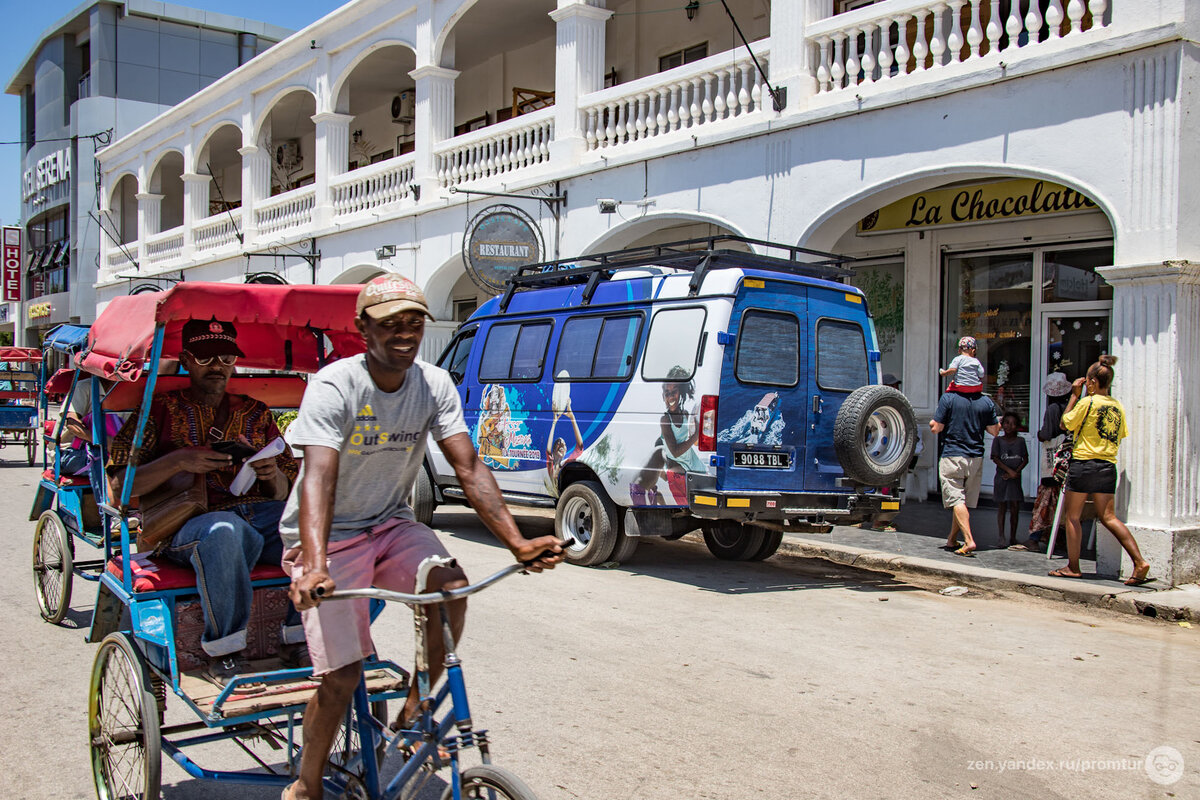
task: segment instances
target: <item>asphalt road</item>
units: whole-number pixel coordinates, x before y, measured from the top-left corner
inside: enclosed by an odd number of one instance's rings
[[[1147,798],[1200,796],[1200,630],[1031,599],[972,594],[955,597],[832,565],[775,558],[760,564],[718,562],[694,542],[646,542],[629,564],[610,569],[561,568],[541,576],[516,576],[473,598],[462,655],[477,724],[490,729],[495,760],[522,776],[542,800],[696,798]],[[53,628],[38,617],[29,568],[33,526],[27,519],[37,473],[0,451],[0,497],[4,497],[7,535],[0,541],[3,620],[0,630],[0,686],[7,714],[0,731],[0,761],[6,798],[93,798],[86,732],[87,687],[94,647],[83,641],[96,585],[77,581],[68,624]],[[435,515],[450,549],[477,579],[508,562],[508,557],[465,509],[450,507]],[[275,798],[276,792],[192,781],[172,763],[163,764],[164,799]],[[382,653],[405,663],[412,649],[411,619],[402,607],[388,610],[374,630]],[[1161,746],[1175,749],[1185,761],[1183,776],[1171,785],[1151,781],[1141,760]],[[245,767],[245,758],[224,745],[204,752],[209,766]],[[551,531],[545,515],[520,516],[529,534]],[[179,701],[167,703],[169,718],[188,719]],[[1156,763],[1169,771],[1175,756],[1160,749]],[[437,778],[419,797],[438,797]]]

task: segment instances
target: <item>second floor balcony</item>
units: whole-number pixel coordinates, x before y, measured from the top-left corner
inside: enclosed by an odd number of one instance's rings
[[[433,4],[356,0],[277,46],[100,153],[107,236],[102,246],[101,283],[127,273],[151,274],[299,241],[463,201],[446,190],[511,191],[697,146],[717,145],[783,125],[801,125],[1074,64],[1178,37],[1186,19],[1184,0],[1156,4],[1153,12],[1124,0],[885,0],[840,14],[834,0],[728,0],[737,28],[717,2],[663,7],[660,14],[636,13],[645,3],[593,0],[470,0]]]

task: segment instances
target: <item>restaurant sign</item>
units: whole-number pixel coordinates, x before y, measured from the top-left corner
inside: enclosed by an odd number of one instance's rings
[[[1073,189],[1047,181],[1031,179],[1016,179],[969,186],[941,188],[909,196],[873,212],[859,222],[857,231],[862,234],[891,232],[941,226],[995,222],[1040,215],[1083,212],[1096,208],[1096,204],[1089,198]]]
[[[471,221],[464,239],[463,256],[468,273],[477,285],[492,292],[500,292],[504,287],[505,283],[520,267],[543,260],[544,247],[540,230],[534,220],[524,212],[512,206],[500,204],[487,207]]]

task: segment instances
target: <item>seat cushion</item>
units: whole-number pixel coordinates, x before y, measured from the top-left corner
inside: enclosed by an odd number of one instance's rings
[[[196,584],[194,571],[189,567],[182,566],[167,559],[137,554],[133,560],[133,589],[134,593],[194,588]],[[260,564],[251,571],[251,579],[255,581],[287,577],[282,568],[276,565]],[[117,556],[109,561],[107,567],[108,572],[119,579],[122,575],[122,556]]]
[[[90,487],[90,481],[87,475],[63,475],[57,481],[58,486],[71,487]],[[55,481],[54,470],[52,466],[43,471],[42,477],[44,480]]]

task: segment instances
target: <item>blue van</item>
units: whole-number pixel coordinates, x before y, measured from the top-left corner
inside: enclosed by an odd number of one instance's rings
[[[699,527],[709,548],[719,559],[765,559],[778,549],[783,533],[892,517],[899,509],[900,486],[916,444],[913,409],[901,393],[881,384],[875,331],[863,293],[843,282],[851,273],[836,255],[735,237],[715,237],[531,265],[518,270],[502,295],[486,302],[463,324],[438,360],[458,385],[468,426],[482,461],[491,468],[508,503],[556,509],[556,531],[577,540],[567,559],[582,566],[629,559],[642,536],[676,538]],[[413,495],[418,518],[429,519],[436,504],[465,498],[452,469],[437,447],[429,447],[425,473]]]

